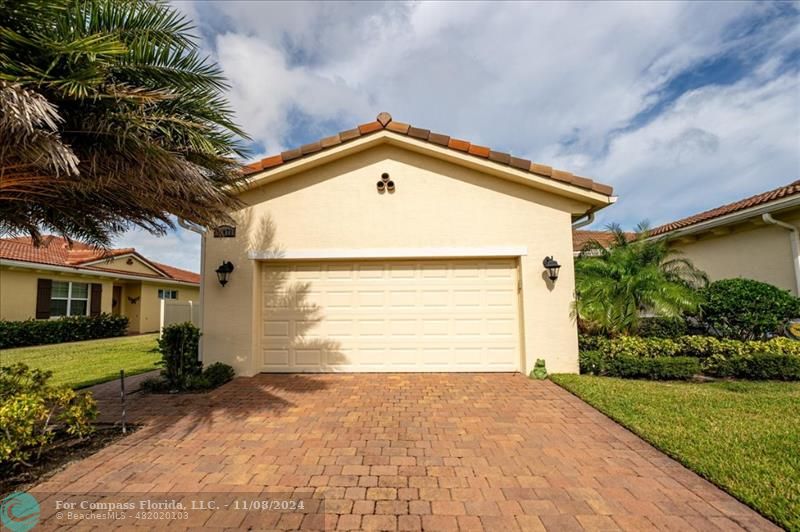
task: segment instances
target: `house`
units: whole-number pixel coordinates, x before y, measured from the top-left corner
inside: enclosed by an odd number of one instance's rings
[[[537,358],[545,359],[549,371],[574,372],[578,369],[577,327],[572,316],[574,285],[571,224],[615,201],[610,187],[576,175],[393,120],[386,112],[374,121],[246,166],[249,179],[238,195],[245,206],[232,214],[233,223],[206,233],[203,240],[204,297],[203,316],[203,360],[231,364],[242,376],[263,372],[438,372],[473,371],[530,372]],[[554,282],[543,263],[548,256],[562,265]]]
[[[107,313],[129,317],[129,333],[156,332],[160,327],[160,299],[173,299],[198,302],[200,278],[198,274],[149,260],[132,248],[100,250],[79,242],[70,243],[60,237],[45,236],[40,247],[34,246],[30,238],[0,239],[0,319],[14,321],[30,319],[46,319],[62,316],[89,316]]]
[[[600,245],[607,249],[614,241],[615,237],[611,231],[585,230],[578,229],[573,231],[573,254],[576,258],[583,251],[589,242],[594,242]],[[624,233],[629,240],[635,237],[635,233],[631,232]]]
[[[787,185],[666,224],[652,230],[651,237],[666,239],[672,247],[679,250],[699,268],[707,273],[711,281],[730,278],[747,278],[769,283],[800,296],[800,240],[797,233],[800,222],[800,180]]]

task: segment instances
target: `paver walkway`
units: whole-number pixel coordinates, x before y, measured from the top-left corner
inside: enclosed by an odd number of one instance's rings
[[[129,419],[145,424],[138,432],[70,467],[32,490],[40,500],[45,528],[67,524],[106,530],[111,526],[229,529],[545,530],[778,530],[770,522],[549,381],[533,381],[516,374],[352,374],[344,375],[265,375],[238,379],[207,395],[140,396],[129,403]],[[168,508],[176,499],[189,508],[185,511],[125,512],[125,518],[81,520],[55,507],[56,501],[138,501],[161,500]],[[262,500],[285,501],[265,510],[253,508]],[[218,502],[217,510],[190,508],[193,500],[196,505]],[[103,413],[115,418],[116,400]]]

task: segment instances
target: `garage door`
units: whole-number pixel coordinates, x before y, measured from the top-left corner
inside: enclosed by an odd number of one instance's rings
[[[485,260],[383,261],[308,263],[262,263],[263,308],[261,345],[264,372],[333,372],[518,371],[520,363],[516,260],[510,259]]]

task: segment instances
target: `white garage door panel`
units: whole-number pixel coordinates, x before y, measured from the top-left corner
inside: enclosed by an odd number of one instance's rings
[[[262,268],[263,304],[261,341],[263,361],[262,371],[280,372],[393,371],[518,371],[520,358],[516,268],[514,259],[488,259],[484,260],[383,261],[312,263],[263,263]]]

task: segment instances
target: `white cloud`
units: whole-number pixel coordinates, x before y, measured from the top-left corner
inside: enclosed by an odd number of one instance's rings
[[[620,194],[620,204],[606,211],[602,219],[632,223],[645,216],[658,223],[800,177],[800,100],[796,73],[780,73],[784,56],[798,48],[800,33],[797,16],[762,18],[761,27],[734,25],[747,17],[760,17],[788,7],[775,3],[584,2],[499,3],[461,2],[356,2],[197,2],[176,2],[201,28],[204,44],[232,82],[230,97],[240,122],[267,154],[373,119],[379,111],[389,111],[397,119],[587,175],[615,186]],[[645,125],[631,129],[631,120],[658,101],[667,81],[684,71],[734,52],[757,62],[751,76],[729,87],[710,86],[685,94]],[[173,246],[163,245],[164,253],[176,253]]]
[[[171,231],[164,237],[156,237],[142,230],[133,230],[126,233],[115,240],[112,245],[119,248],[134,247],[141,254],[151,260],[195,272],[200,272],[200,236],[192,232],[179,228],[175,231]]]

